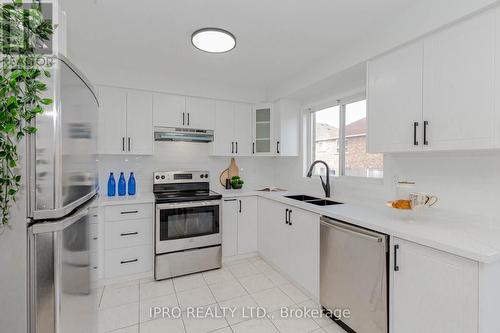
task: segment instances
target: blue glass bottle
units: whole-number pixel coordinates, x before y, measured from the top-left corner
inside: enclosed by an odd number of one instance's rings
[[[126,194],[126,183],[125,179],[124,174],[123,172],[120,172],[120,175],[118,183],[118,195],[121,196],[125,196]]]
[[[116,183],[115,181],[113,172],[111,172],[108,180],[107,187],[107,193],[108,197],[112,197],[116,195]]]
[[[128,181],[128,195],[130,195],[132,196],[136,194],[136,183],[135,179],[134,174],[135,173],[131,172]]]

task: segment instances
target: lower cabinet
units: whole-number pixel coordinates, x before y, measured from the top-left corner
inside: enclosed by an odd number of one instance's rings
[[[319,299],[319,215],[300,209],[263,198],[259,198],[259,251],[263,256],[316,298]]]
[[[257,197],[251,196],[249,197],[227,198],[223,198],[222,229],[222,252],[224,257],[255,252],[257,251]]]
[[[470,260],[401,239],[393,238],[391,250],[392,256],[392,311],[392,327],[391,332],[400,333],[475,333],[478,329],[478,263]]]

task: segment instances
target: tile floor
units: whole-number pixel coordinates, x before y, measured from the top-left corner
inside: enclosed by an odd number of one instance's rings
[[[111,332],[118,333],[201,333],[205,332],[224,333],[304,333],[308,332],[321,333],[340,333],[345,332],[328,318],[282,318],[279,314],[282,307],[291,309],[304,307],[314,309],[320,308],[317,304],[259,257],[255,257],[226,263],[221,269],[156,282],[151,279],[145,279],[105,286],[99,290],[98,310],[99,316],[99,333]],[[151,316],[150,307],[162,307],[179,310],[172,316]],[[190,311],[194,307],[199,311],[219,315],[206,318],[195,318]],[[268,315],[263,318],[250,315],[250,310],[262,307],[266,309]],[[236,309],[233,315],[227,310],[222,316],[222,309]]]

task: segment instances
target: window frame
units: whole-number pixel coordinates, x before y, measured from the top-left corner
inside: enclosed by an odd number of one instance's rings
[[[305,115],[306,126],[304,126],[306,137],[304,141],[307,146],[305,150],[306,152],[304,159],[304,178],[308,171],[309,167],[315,159],[314,139],[316,134],[315,131],[315,113],[324,109],[339,106],[339,138],[338,142],[339,148],[339,173],[332,177],[336,180],[374,183],[377,184],[383,184],[383,177],[351,176],[345,174],[346,150],[346,143],[348,140],[345,135],[346,123],[346,108],[347,104],[355,103],[367,99],[365,93],[359,93],[342,99],[338,99],[334,102],[321,104],[314,107],[308,107],[305,111]],[[314,177],[320,177],[316,174],[313,174]]]

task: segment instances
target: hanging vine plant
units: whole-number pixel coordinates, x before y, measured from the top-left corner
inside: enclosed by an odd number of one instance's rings
[[[17,146],[26,135],[33,135],[38,130],[33,125],[33,119],[44,111],[44,106],[52,103],[51,99],[43,97],[43,92],[47,90],[47,85],[42,81],[50,76],[49,66],[51,62],[48,55],[41,54],[45,44],[50,40],[53,33],[52,22],[43,16],[41,2],[35,2],[28,5],[16,0],[11,3],[0,4],[0,51],[1,55],[0,74],[0,208],[1,218],[0,225],[7,225],[9,221],[9,212],[11,205],[15,200],[21,185],[21,176],[17,168],[19,159]]]

